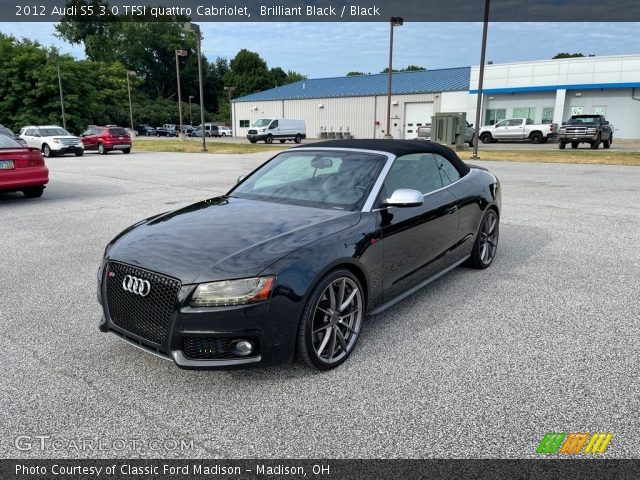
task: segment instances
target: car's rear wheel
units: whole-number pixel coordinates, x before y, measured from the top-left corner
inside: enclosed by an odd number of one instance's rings
[[[297,134],[294,138],[294,142],[297,144],[301,143],[302,139],[301,135],[299,134]]]
[[[98,143],[98,153],[102,155],[103,155],[107,154],[108,150],[106,149],[102,143]]]
[[[481,223],[479,231],[473,247],[469,263],[474,268],[484,269],[490,266],[494,259],[497,251],[499,236],[499,220],[497,212],[490,208],[485,214]]]
[[[355,275],[348,270],[340,269],[329,273],[317,284],[311,294],[303,312],[298,332],[298,356],[308,366],[321,370],[327,370],[337,367],[345,361],[353,350],[357,342],[366,310],[365,299],[361,284]]]
[[[42,147],[42,152],[43,156],[48,158],[53,156],[50,147],[46,144],[45,143]]]
[[[36,186],[38,187],[34,187],[28,188],[23,190],[23,194],[28,198],[38,198],[42,196],[44,191],[45,186]]]
[[[483,143],[488,144],[486,143],[491,143],[493,142],[493,138],[491,134],[487,132],[484,133],[480,135],[480,139],[482,142]]]
[[[544,137],[543,137],[542,133],[538,132],[535,132],[530,135],[530,142],[534,144],[538,144],[542,143]]]

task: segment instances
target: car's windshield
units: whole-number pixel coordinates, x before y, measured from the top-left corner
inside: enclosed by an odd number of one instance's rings
[[[293,204],[297,205],[355,211],[361,208],[370,192],[387,158],[382,155],[350,151],[296,151],[282,153],[263,166],[228,194],[234,197]]]
[[[271,123],[272,119],[259,119],[252,125],[255,127],[265,127],[267,126]]]
[[[588,123],[590,124],[595,123],[599,121],[600,117],[596,116],[586,116],[584,117],[574,117],[569,119],[568,124],[581,124]]]
[[[57,136],[62,135],[67,136],[71,134],[64,129],[62,128],[39,128],[38,130],[42,137]]]
[[[8,128],[2,127],[0,129],[0,134],[12,137],[14,136],[14,133],[10,130]]]
[[[0,148],[13,148],[18,147],[22,148],[22,145],[20,144],[12,138],[9,137],[4,134],[0,131]]]

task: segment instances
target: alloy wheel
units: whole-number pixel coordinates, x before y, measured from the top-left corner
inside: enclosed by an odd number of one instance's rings
[[[319,298],[314,310],[311,331],[314,354],[319,361],[327,365],[335,364],[348,355],[355,345],[359,336],[363,315],[363,301],[362,294],[357,284],[351,278],[341,277],[329,284]]]
[[[497,250],[498,238],[498,219],[496,213],[492,210],[490,210],[485,217],[482,226],[480,234],[479,256],[482,263],[488,265],[493,259]]]

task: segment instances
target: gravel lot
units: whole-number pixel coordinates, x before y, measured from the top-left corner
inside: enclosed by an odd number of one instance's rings
[[[16,193],[0,196],[1,253],[0,284],[0,425],[0,456],[8,458],[109,457],[260,457],[264,458],[423,457],[530,457],[547,431],[613,431],[607,457],[640,457],[640,381],[638,377],[640,288],[640,168],[630,167],[482,162],[502,179],[503,197],[500,248],[494,265],[485,272],[459,268],[385,313],[369,319],[356,351],[342,368],[321,375],[296,364],[256,370],[222,371],[185,371],[97,331],[100,309],[95,299],[96,270],[105,244],[118,232],[141,218],[221,193],[270,154],[228,156],[140,153],[48,159],[52,182],[41,199],[29,200]],[[16,435],[51,435],[59,444],[22,451],[13,445]],[[77,439],[102,440],[119,447],[124,438],[125,449],[73,448]],[[168,439],[193,441],[193,449],[180,450],[164,443]],[[151,450],[151,439],[160,439],[163,447]],[[142,447],[132,448],[132,439],[140,440]]]

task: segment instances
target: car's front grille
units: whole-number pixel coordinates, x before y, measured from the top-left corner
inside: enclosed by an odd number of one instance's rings
[[[565,129],[566,133],[570,135],[584,135],[586,134],[587,128],[582,126],[573,127],[569,126],[568,125]]]
[[[113,323],[120,328],[154,344],[159,345],[165,341],[170,322],[178,300],[178,295],[181,285],[178,280],[128,265],[110,261],[106,270],[106,288],[107,304],[110,318]],[[126,290],[123,284],[126,276],[131,276],[141,280],[149,282],[148,294],[145,296]],[[143,289],[142,294],[147,293]]]
[[[257,130],[253,129],[249,129],[251,130],[248,130],[248,134],[256,134],[258,133]]]
[[[202,359],[207,360],[244,358],[235,353],[235,345],[240,340],[246,340],[250,342],[254,345],[254,351],[247,357],[253,357],[259,354],[259,343],[257,337],[184,337],[182,350],[184,355],[189,359]]]
[[[61,143],[65,146],[75,146],[79,144],[79,140],[75,139],[62,138],[64,139],[60,139]]]

